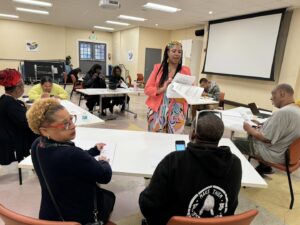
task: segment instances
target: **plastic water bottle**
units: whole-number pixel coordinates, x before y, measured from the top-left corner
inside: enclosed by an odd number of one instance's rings
[[[82,121],[87,121],[88,120],[88,116],[86,112],[83,112],[82,117]]]

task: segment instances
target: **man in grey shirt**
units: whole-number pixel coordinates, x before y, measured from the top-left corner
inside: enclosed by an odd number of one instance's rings
[[[236,138],[233,140],[235,144],[240,150],[243,153],[252,156],[260,157],[265,161],[284,164],[285,160],[285,152],[290,144],[300,136],[300,107],[294,103],[294,90],[289,84],[280,84],[273,90],[271,99],[274,106],[280,109],[273,113],[271,117],[260,127],[254,128],[246,122],[244,122],[244,130],[248,133],[249,137],[246,139]],[[272,169],[261,164],[257,169],[259,173],[271,173]]]
[[[201,78],[199,82],[200,86],[200,87],[204,88],[203,96],[207,96],[212,98],[216,101],[219,101],[220,91],[220,89],[218,85],[213,81],[209,81],[209,80],[205,78]]]

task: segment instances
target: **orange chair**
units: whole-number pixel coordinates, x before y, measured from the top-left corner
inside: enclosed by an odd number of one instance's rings
[[[224,92],[220,92],[219,98],[219,102],[218,109],[220,109],[224,110],[224,101],[225,93]]]
[[[80,223],[75,222],[71,222],[53,221],[41,220],[22,215],[12,211],[6,208],[2,205],[0,203],[0,216],[3,221],[4,221],[5,225],[80,225]]]
[[[133,87],[132,80],[131,76],[129,75],[128,74],[125,78],[125,83],[126,83],[128,87]]]
[[[296,170],[300,167],[300,137],[294,141],[285,152],[285,165],[281,164],[278,164],[264,161],[263,159],[254,157],[253,156],[249,156],[249,161],[253,158],[260,162],[264,164],[278,169],[284,171],[286,171],[288,179],[289,186],[291,199],[289,209],[293,209],[294,199],[294,194],[291,179],[290,173],[294,172]]]
[[[145,84],[144,82],[144,78],[143,74],[139,73],[137,73],[137,81],[136,79],[137,85],[142,88],[143,88]]]
[[[68,222],[56,221],[52,221],[42,220],[26,216],[19,214],[10,210],[6,208],[2,205],[0,203],[0,218],[4,221],[5,225],[80,225],[80,223],[76,222]],[[108,225],[116,225],[115,223],[109,222],[105,224]]]
[[[240,214],[229,216],[220,217],[212,218],[195,218],[179,216],[174,216],[168,221],[167,225],[249,225],[256,215],[258,214],[258,210],[254,209],[253,209],[246,212]]]

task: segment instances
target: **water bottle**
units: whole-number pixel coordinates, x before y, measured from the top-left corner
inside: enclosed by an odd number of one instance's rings
[[[88,120],[88,116],[86,112],[83,112],[82,117],[82,121],[87,121]]]

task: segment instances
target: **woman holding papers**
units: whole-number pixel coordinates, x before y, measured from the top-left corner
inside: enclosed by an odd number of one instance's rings
[[[106,224],[115,202],[115,196],[112,192],[99,188],[96,183],[106,184],[111,181],[112,172],[111,168],[105,157],[100,157],[98,162],[94,157],[100,154],[104,144],[100,143],[87,151],[75,146],[71,140],[75,139],[76,133],[75,127],[76,115],[70,115],[66,109],[55,99],[49,98],[36,101],[27,112],[27,117],[29,125],[33,132],[42,136],[35,140],[31,147],[32,161],[41,185],[42,197],[39,215],[39,219],[53,220],[57,221],[61,220],[78,222],[82,224],[93,223],[95,217]],[[97,215],[93,212],[98,211]]]
[[[145,87],[145,94],[149,96],[146,101],[146,105],[150,108],[147,114],[148,124],[148,130],[153,132],[176,133],[182,133],[184,129],[185,120],[188,107],[187,106],[187,102],[182,98],[167,98],[166,93],[168,86],[176,75],[178,73],[190,75],[190,70],[187,66],[182,66],[182,45],[177,41],[171,41],[165,48],[163,60],[161,64],[156,64],[149,78]]]

